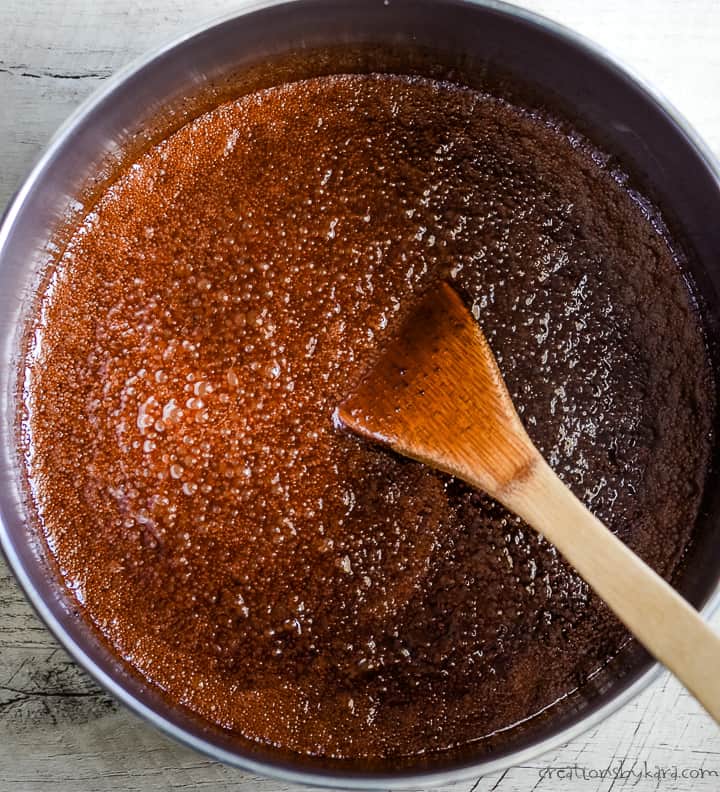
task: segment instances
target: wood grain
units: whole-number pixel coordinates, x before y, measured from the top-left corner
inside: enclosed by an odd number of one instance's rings
[[[68,659],[38,620],[0,560],[0,791],[117,792],[196,789],[280,792],[289,786],[226,768],[173,743],[117,705]],[[59,123],[106,77],[134,57],[205,18],[231,10],[235,0],[41,0],[0,0],[0,207],[4,206]],[[720,736],[714,724],[677,682],[665,674],[657,683],[601,725],[566,746],[522,767],[452,787],[459,792],[527,792],[534,789],[605,792],[625,789],[700,792],[720,789]],[[715,152],[720,154],[720,5],[714,0],[600,0],[590,3],[572,0],[524,0],[526,6],[564,22],[601,43],[656,83],[703,135]],[[654,768],[716,771],[717,776],[658,780]],[[617,768],[621,761],[625,772],[636,772],[624,781],[597,777],[604,768]],[[558,778],[557,770],[578,764],[572,778]]]
[[[574,495],[534,446],[517,413],[487,339],[462,298],[447,281],[430,290],[351,393],[336,409],[335,418],[347,429],[403,455],[450,474],[491,496],[546,537],[653,656],[674,672],[720,726],[720,638],[671,586],[618,538]]]

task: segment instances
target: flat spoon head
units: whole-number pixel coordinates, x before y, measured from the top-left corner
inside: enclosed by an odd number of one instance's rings
[[[336,418],[349,429],[373,441],[386,445],[400,453],[462,478],[497,498],[515,481],[524,478],[539,457],[517,415],[491,350],[477,322],[452,287],[443,283],[427,295],[356,389],[336,410]]]

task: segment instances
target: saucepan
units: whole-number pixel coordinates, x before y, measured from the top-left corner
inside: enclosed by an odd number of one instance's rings
[[[557,24],[513,6],[489,0],[294,0],[247,0],[233,14],[193,32],[152,53],[108,81],[63,126],[12,201],[0,229],[0,538],[7,560],[33,606],[70,655],[121,702],[171,736],[222,762],[281,779],[344,788],[424,787],[502,770],[564,743],[598,723],[645,688],[660,670],[633,641],[579,692],[536,719],[517,737],[477,743],[440,753],[363,763],[315,756],[301,756],[234,736],[171,703],[131,671],[78,615],[76,603],[61,586],[27,509],[18,454],[18,372],[25,330],[41,274],[61,246],[65,232],[124,162],[210,105],[252,89],[294,79],[344,71],[391,71],[449,78],[480,86],[525,92],[525,101],[543,102],[565,116],[621,163],[639,189],[659,206],[686,253],[699,298],[711,354],[717,371],[720,320],[720,171],[711,154],[676,111],[655,92],[593,44]],[[720,468],[716,451],[694,540],[675,585],[691,603],[708,615],[720,598]]]

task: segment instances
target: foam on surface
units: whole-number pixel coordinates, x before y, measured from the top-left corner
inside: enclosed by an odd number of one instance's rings
[[[331,414],[427,286],[449,276],[482,324],[532,438],[577,494],[657,570],[671,576],[692,533],[709,453],[712,393],[700,326],[672,250],[608,163],[575,135],[486,95],[427,80],[355,75],[314,80],[254,94],[206,114],[150,151],[114,184],[79,229],[48,286],[28,360],[27,458],[37,514],[69,588],[118,653],[172,699],[248,737],[319,755],[390,756],[441,749],[506,729],[574,690],[615,653],[627,634],[547,544],[497,504],[453,480],[340,433]]]

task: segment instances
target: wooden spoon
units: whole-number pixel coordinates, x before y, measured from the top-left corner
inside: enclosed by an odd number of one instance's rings
[[[515,410],[491,350],[479,326],[450,285],[444,284],[430,295],[352,395],[338,407],[335,414],[340,423],[363,436],[459,478],[491,495],[551,541],[651,654],[675,673],[718,723],[720,719],[720,639],[682,597],[591,514],[554,473],[530,440]]]

